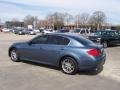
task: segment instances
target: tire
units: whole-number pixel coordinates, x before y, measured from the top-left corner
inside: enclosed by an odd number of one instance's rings
[[[108,43],[109,42],[105,41],[103,42],[102,43],[103,47],[106,48],[108,47]]]
[[[74,61],[76,60],[71,57],[67,57],[63,58],[63,59],[61,63],[61,66],[62,72],[69,75],[73,75],[77,73],[78,69],[78,66],[76,61]]]
[[[11,49],[10,52],[10,56],[11,60],[15,62],[19,62],[20,61],[19,56],[17,50],[18,49],[13,48],[15,49]]]

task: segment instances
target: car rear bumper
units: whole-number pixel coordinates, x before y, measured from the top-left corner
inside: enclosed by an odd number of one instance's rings
[[[79,65],[79,70],[92,70],[104,65],[106,60],[106,55],[103,56],[93,60],[86,60],[82,62],[83,63]]]

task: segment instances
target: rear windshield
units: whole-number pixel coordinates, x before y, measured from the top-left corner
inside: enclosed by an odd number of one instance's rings
[[[82,44],[85,45],[93,44],[93,42],[83,37],[79,36],[72,36],[70,37],[76,40]]]

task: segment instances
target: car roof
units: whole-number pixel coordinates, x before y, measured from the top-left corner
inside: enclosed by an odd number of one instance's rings
[[[50,33],[46,35],[56,35],[69,37],[74,37],[72,36],[77,37],[79,36],[80,37],[83,37],[77,34],[71,33]]]
[[[84,39],[86,38],[78,34],[72,33],[50,33],[46,35],[55,35],[64,37],[69,38],[77,38]]]
[[[96,32],[106,32],[115,31],[119,31],[117,30],[101,30]]]

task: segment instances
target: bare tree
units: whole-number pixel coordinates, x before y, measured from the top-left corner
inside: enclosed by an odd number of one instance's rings
[[[39,20],[37,24],[37,28],[41,29],[42,28],[46,28],[47,24],[47,20]]]
[[[84,26],[86,26],[88,24],[89,18],[89,14],[87,13],[82,13],[80,17],[81,24]]]
[[[64,13],[63,16],[64,14],[64,24],[65,24],[69,25],[73,20],[73,16],[72,15],[68,13]]]
[[[13,18],[12,21],[13,22],[15,22],[20,21],[16,18]]]
[[[54,26],[54,29],[59,29],[63,28],[64,24],[64,15],[61,13],[56,12],[52,14],[47,16],[46,19],[48,23],[48,25],[51,24]]]
[[[46,16],[47,25],[53,28],[54,28],[54,16],[51,14],[50,14]]]
[[[29,15],[24,18],[24,22],[26,26],[28,25],[32,25],[35,29],[37,26],[36,26],[38,22],[38,17],[36,16],[31,16]]]
[[[106,16],[104,12],[100,11],[95,11],[97,12],[94,12],[90,19],[89,23],[93,25],[98,29],[96,30],[100,30],[101,26],[102,28],[102,23],[103,25],[106,21]]]
[[[78,29],[81,24],[81,15],[79,14],[77,15],[76,15],[74,19],[75,19],[75,24],[77,27]]]

